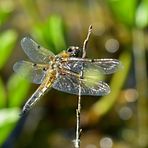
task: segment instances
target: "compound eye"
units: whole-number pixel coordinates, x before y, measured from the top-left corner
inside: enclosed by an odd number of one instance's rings
[[[67,49],[67,52],[72,52],[73,50],[71,47]]]

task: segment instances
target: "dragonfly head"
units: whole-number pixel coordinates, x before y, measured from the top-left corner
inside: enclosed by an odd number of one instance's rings
[[[70,55],[70,57],[78,57],[80,54],[80,48],[76,46],[71,46],[67,49],[67,53],[71,54]]]

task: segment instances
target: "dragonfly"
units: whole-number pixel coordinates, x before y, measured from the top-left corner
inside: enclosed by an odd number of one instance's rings
[[[102,96],[106,95],[110,93],[110,88],[108,84],[100,80],[96,81],[93,81],[91,76],[92,70],[97,71],[101,74],[111,74],[117,71],[121,66],[120,60],[114,59],[94,59],[84,58],[80,57],[81,49],[75,46],[71,46],[66,50],[63,51],[56,55],[48,49],[44,48],[37,43],[29,37],[24,37],[21,41],[22,48],[31,61],[27,61],[23,60],[16,62],[13,67],[13,70],[20,75],[28,79],[32,82],[36,84],[41,84],[28,100],[25,104],[22,110],[21,115],[23,115],[28,112],[31,108],[46,92],[52,88],[56,89],[56,90],[76,95],[79,95],[79,85],[81,80],[81,95],[98,96]],[[91,80],[93,84],[88,86],[87,81]],[[89,73],[89,77],[85,76],[85,73]],[[81,71],[83,71],[83,75],[80,75]]]

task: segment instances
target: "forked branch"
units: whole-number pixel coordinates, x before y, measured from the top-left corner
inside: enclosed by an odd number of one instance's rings
[[[86,52],[87,44],[91,34],[92,30],[92,25],[89,26],[89,27],[87,36],[85,40],[84,39],[83,48],[83,52],[82,50],[83,54],[82,52],[82,58],[85,58],[86,56]]]

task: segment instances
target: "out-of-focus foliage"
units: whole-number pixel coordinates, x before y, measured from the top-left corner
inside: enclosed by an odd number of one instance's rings
[[[5,1],[1,0],[0,3],[0,26],[7,21],[9,17],[10,17],[12,12],[14,8],[13,6],[14,6],[12,1],[10,0]]]
[[[124,24],[128,26],[133,27],[135,23],[135,15],[137,3],[137,0],[123,0],[125,1],[121,0],[107,0],[113,12],[118,19],[120,21]]]
[[[148,0],[145,0],[141,1],[141,2],[138,7],[136,13],[136,26],[140,28],[144,28],[148,26]]]
[[[77,96],[71,95],[56,91],[52,89],[33,108],[27,116],[23,117],[18,116],[21,108],[24,103],[35,90],[34,85],[14,74],[12,70],[13,64],[20,59],[26,59],[25,55],[22,50],[20,44],[21,39],[26,35],[30,35],[36,42],[48,49],[57,54],[61,51],[66,49],[69,45],[73,45],[82,47],[83,42],[86,37],[88,26],[92,23],[93,29],[88,45],[87,57],[96,58],[115,58],[120,60],[123,64],[123,68],[113,75],[104,77],[94,77],[96,81],[104,79],[111,87],[111,92],[108,96],[98,97],[82,97],[82,107],[81,122],[82,128],[81,147],[101,147],[111,147],[118,148],[129,147],[148,148],[148,120],[147,115],[148,111],[147,107],[148,101],[147,86],[148,82],[147,75],[147,59],[148,37],[147,33],[148,21],[148,0],[108,0],[104,1],[92,0],[85,1],[81,0],[77,1],[55,0],[38,0],[34,1],[26,0],[0,0],[0,147],[50,147],[55,148],[62,147],[66,148],[73,147],[72,141],[75,136],[75,113]],[[97,75],[97,73],[91,73]]]
[[[139,1],[137,0],[107,0],[110,7],[113,12],[118,20],[121,21],[121,22],[129,27],[136,27],[143,28],[147,27],[148,23],[148,1],[146,0]]]
[[[0,112],[0,145],[5,141],[8,136],[15,126],[19,118],[18,113],[19,113],[19,109],[17,108],[8,108],[8,97],[9,93],[8,93],[6,84],[4,83],[6,82],[3,78],[4,76],[1,72],[6,65],[9,60],[14,48],[16,44],[17,37],[17,33],[14,29],[10,28],[6,29],[3,29],[3,25],[5,25],[9,19],[13,10],[13,3],[10,2],[12,1],[0,1],[0,71]],[[16,83],[18,82],[16,81],[15,81]],[[18,108],[18,103],[17,106]],[[10,81],[6,81],[8,82]]]
[[[1,78],[0,79],[0,108],[7,106],[6,105],[6,92],[5,87]]]
[[[46,21],[35,25],[33,29],[33,37],[34,37],[39,41],[43,43],[45,47],[46,47],[52,51],[56,54],[58,54],[61,50],[66,48],[64,37],[64,25],[61,17],[57,15],[54,15],[52,16]]]
[[[11,54],[16,41],[17,35],[15,31],[11,30],[8,30],[4,32],[5,33],[0,34],[0,44],[1,42],[0,47],[0,68],[1,70],[3,66],[4,66]]]
[[[16,107],[21,106],[22,102],[22,100],[24,100],[27,96],[28,91],[30,87],[28,86],[30,86],[29,82],[25,80],[19,76],[15,74],[13,76],[12,74],[7,84],[8,98],[9,101],[8,104],[9,107]]]
[[[8,136],[15,126],[17,121],[18,121],[19,117],[18,115],[20,110],[17,108],[4,108],[0,110],[0,132],[1,130],[0,135],[0,144],[2,144],[2,143]]]

